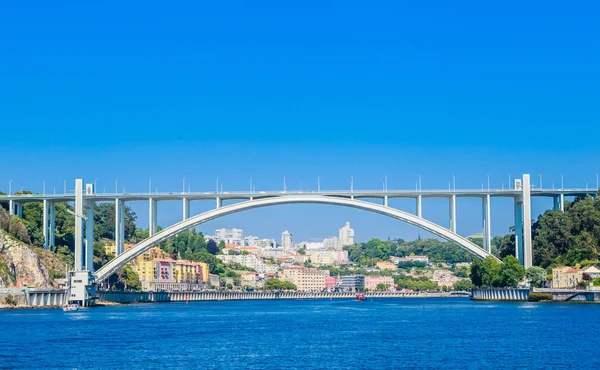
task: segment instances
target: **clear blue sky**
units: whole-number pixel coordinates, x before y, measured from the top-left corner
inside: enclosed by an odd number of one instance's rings
[[[541,173],[547,187],[564,173],[566,186],[595,186],[595,173],[600,172],[600,110],[600,3],[592,1],[573,3],[558,1],[506,2],[420,2],[308,1],[295,4],[278,1],[128,1],[92,1],[16,2],[0,3],[0,164],[0,190],[8,191],[8,184],[41,192],[43,179],[61,191],[63,180],[83,177],[90,182],[97,178],[99,190],[113,191],[116,177],[127,192],[147,191],[149,178],[163,191],[178,191],[185,176],[192,190],[212,191],[218,175],[225,191],[248,189],[251,175],[257,190],[281,188],[284,175],[290,189],[315,188],[318,175],[324,188],[349,188],[350,176],[355,177],[355,188],[380,188],[385,174],[389,178],[389,189],[412,188],[420,173],[424,188],[445,188],[454,173],[459,187],[480,188],[488,173],[496,187],[523,173],[531,173],[536,184]],[[299,240],[334,235],[345,221],[352,221],[359,241],[373,236],[411,239],[424,232],[381,216],[336,207],[299,205],[251,211],[214,221],[199,229],[212,233],[216,227],[241,227],[249,234],[275,238],[286,228]],[[458,231],[465,235],[481,231],[481,205],[476,199],[459,201]],[[512,203],[507,199],[492,202],[493,234],[505,234],[512,223]],[[447,225],[447,202],[426,199],[423,216]],[[181,217],[180,204],[160,203],[159,223],[165,226]],[[143,227],[147,226],[147,204],[133,204]],[[393,201],[391,205],[414,212],[414,202]],[[535,214],[550,206],[550,199],[535,201]],[[191,208],[196,213],[213,205],[199,202]]]

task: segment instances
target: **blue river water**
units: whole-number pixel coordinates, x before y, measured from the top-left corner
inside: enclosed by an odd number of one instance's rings
[[[353,300],[323,300],[233,301],[148,304],[82,309],[75,313],[64,313],[59,309],[0,310],[0,368],[80,368],[116,369],[135,368],[277,369],[392,369],[396,368],[459,369],[539,369],[600,368],[600,304],[507,303],[474,302],[462,298],[445,299],[382,299],[362,302]]]

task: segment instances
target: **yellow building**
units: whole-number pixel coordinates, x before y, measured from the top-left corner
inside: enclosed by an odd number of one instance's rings
[[[376,263],[376,266],[381,270],[393,270],[391,271],[397,270],[397,268],[396,264],[395,264],[390,261],[380,261]]]
[[[210,273],[208,264],[203,262],[196,262],[197,266],[202,270],[200,271],[198,271],[198,276],[202,276],[201,277],[202,282],[208,282]]]
[[[298,268],[285,268],[283,271],[283,279],[291,282],[295,284],[298,291],[323,291],[325,288],[325,276],[329,276],[329,271],[325,270],[320,270],[313,268],[307,268],[302,267]]]
[[[105,248],[105,252],[108,256],[109,254],[115,256],[116,256],[116,245],[113,243],[105,241],[104,250]]]
[[[558,267],[552,269],[553,280],[552,281],[552,288],[571,288],[576,287],[579,282],[582,281],[583,274],[581,270],[570,267]]]
[[[198,267],[197,263],[184,260],[179,260],[175,262],[173,270],[173,275],[174,279],[178,282],[196,282],[198,277],[197,273],[198,271]]]

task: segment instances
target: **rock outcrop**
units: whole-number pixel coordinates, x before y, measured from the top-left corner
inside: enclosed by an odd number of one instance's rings
[[[32,247],[16,239],[4,231],[0,230],[0,284],[6,287],[14,284],[17,282],[27,282],[28,286],[39,288],[52,287],[52,281],[49,269],[42,264],[40,257],[36,251],[38,248]],[[41,251],[43,257],[52,261],[56,265],[56,256],[50,257],[45,254],[50,252]]]

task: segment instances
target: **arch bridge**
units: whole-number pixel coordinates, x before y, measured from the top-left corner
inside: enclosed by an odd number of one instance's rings
[[[46,249],[54,247],[54,207],[56,203],[75,202],[75,269],[93,271],[93,250],[94,206],[96,202],[115,202],[115,231],[116,257],[95,273],[97,281],[101,281],[143,252],[182,231],[223,216],[255,208],[297,203],[315,203],[351,207],[381,214],[406,222],[430,232],[463,248],[478,258],[484,258],[491,255],[491,198],[500,197],[514,198],[514,218],[516,241],[516,257],[526,268],[532,265],[531,234],[531,197],[553,197],[555,210],[564,210],[564,196],[596,195],[598,189],[532,189],[530,176],[526,174],[514,181],[514,186],[508,189],[454,190],[398,190],[366,191],[356,190],[304,192],[273,191],[247,192],[210,192],[142,193],[130,194],[124,193],[104,194],[96,193],[93,184],[84,184],[83,179],[75,179],[75,193],[53,194],[16,194],[0,195],[0,202],[8,202],[10,214],[22,215],[22,204],[28,202],[43,202],[43,230]],[[477,198],[482,200],[483,249],[456,233],[456,198]],[[124,204],[130,201],[148,201],[149,237],[128,250],[124,251]],[[449,226],[436,224],[422,217],[422,198],[446,198],[449,203]],[[182,221],[157,233],[157,208],[158,201],[177,200],[182,202]],[[390,198],[410,198],[415,200],[415,213],[411,214],[388,206]],[[214,200],[216,205],[213,210],[190,217],[190,202],[196,200]],[[223,206],[223,201],[243,200],[237,203]],[[379,199],[381,204],[366,200]]]

